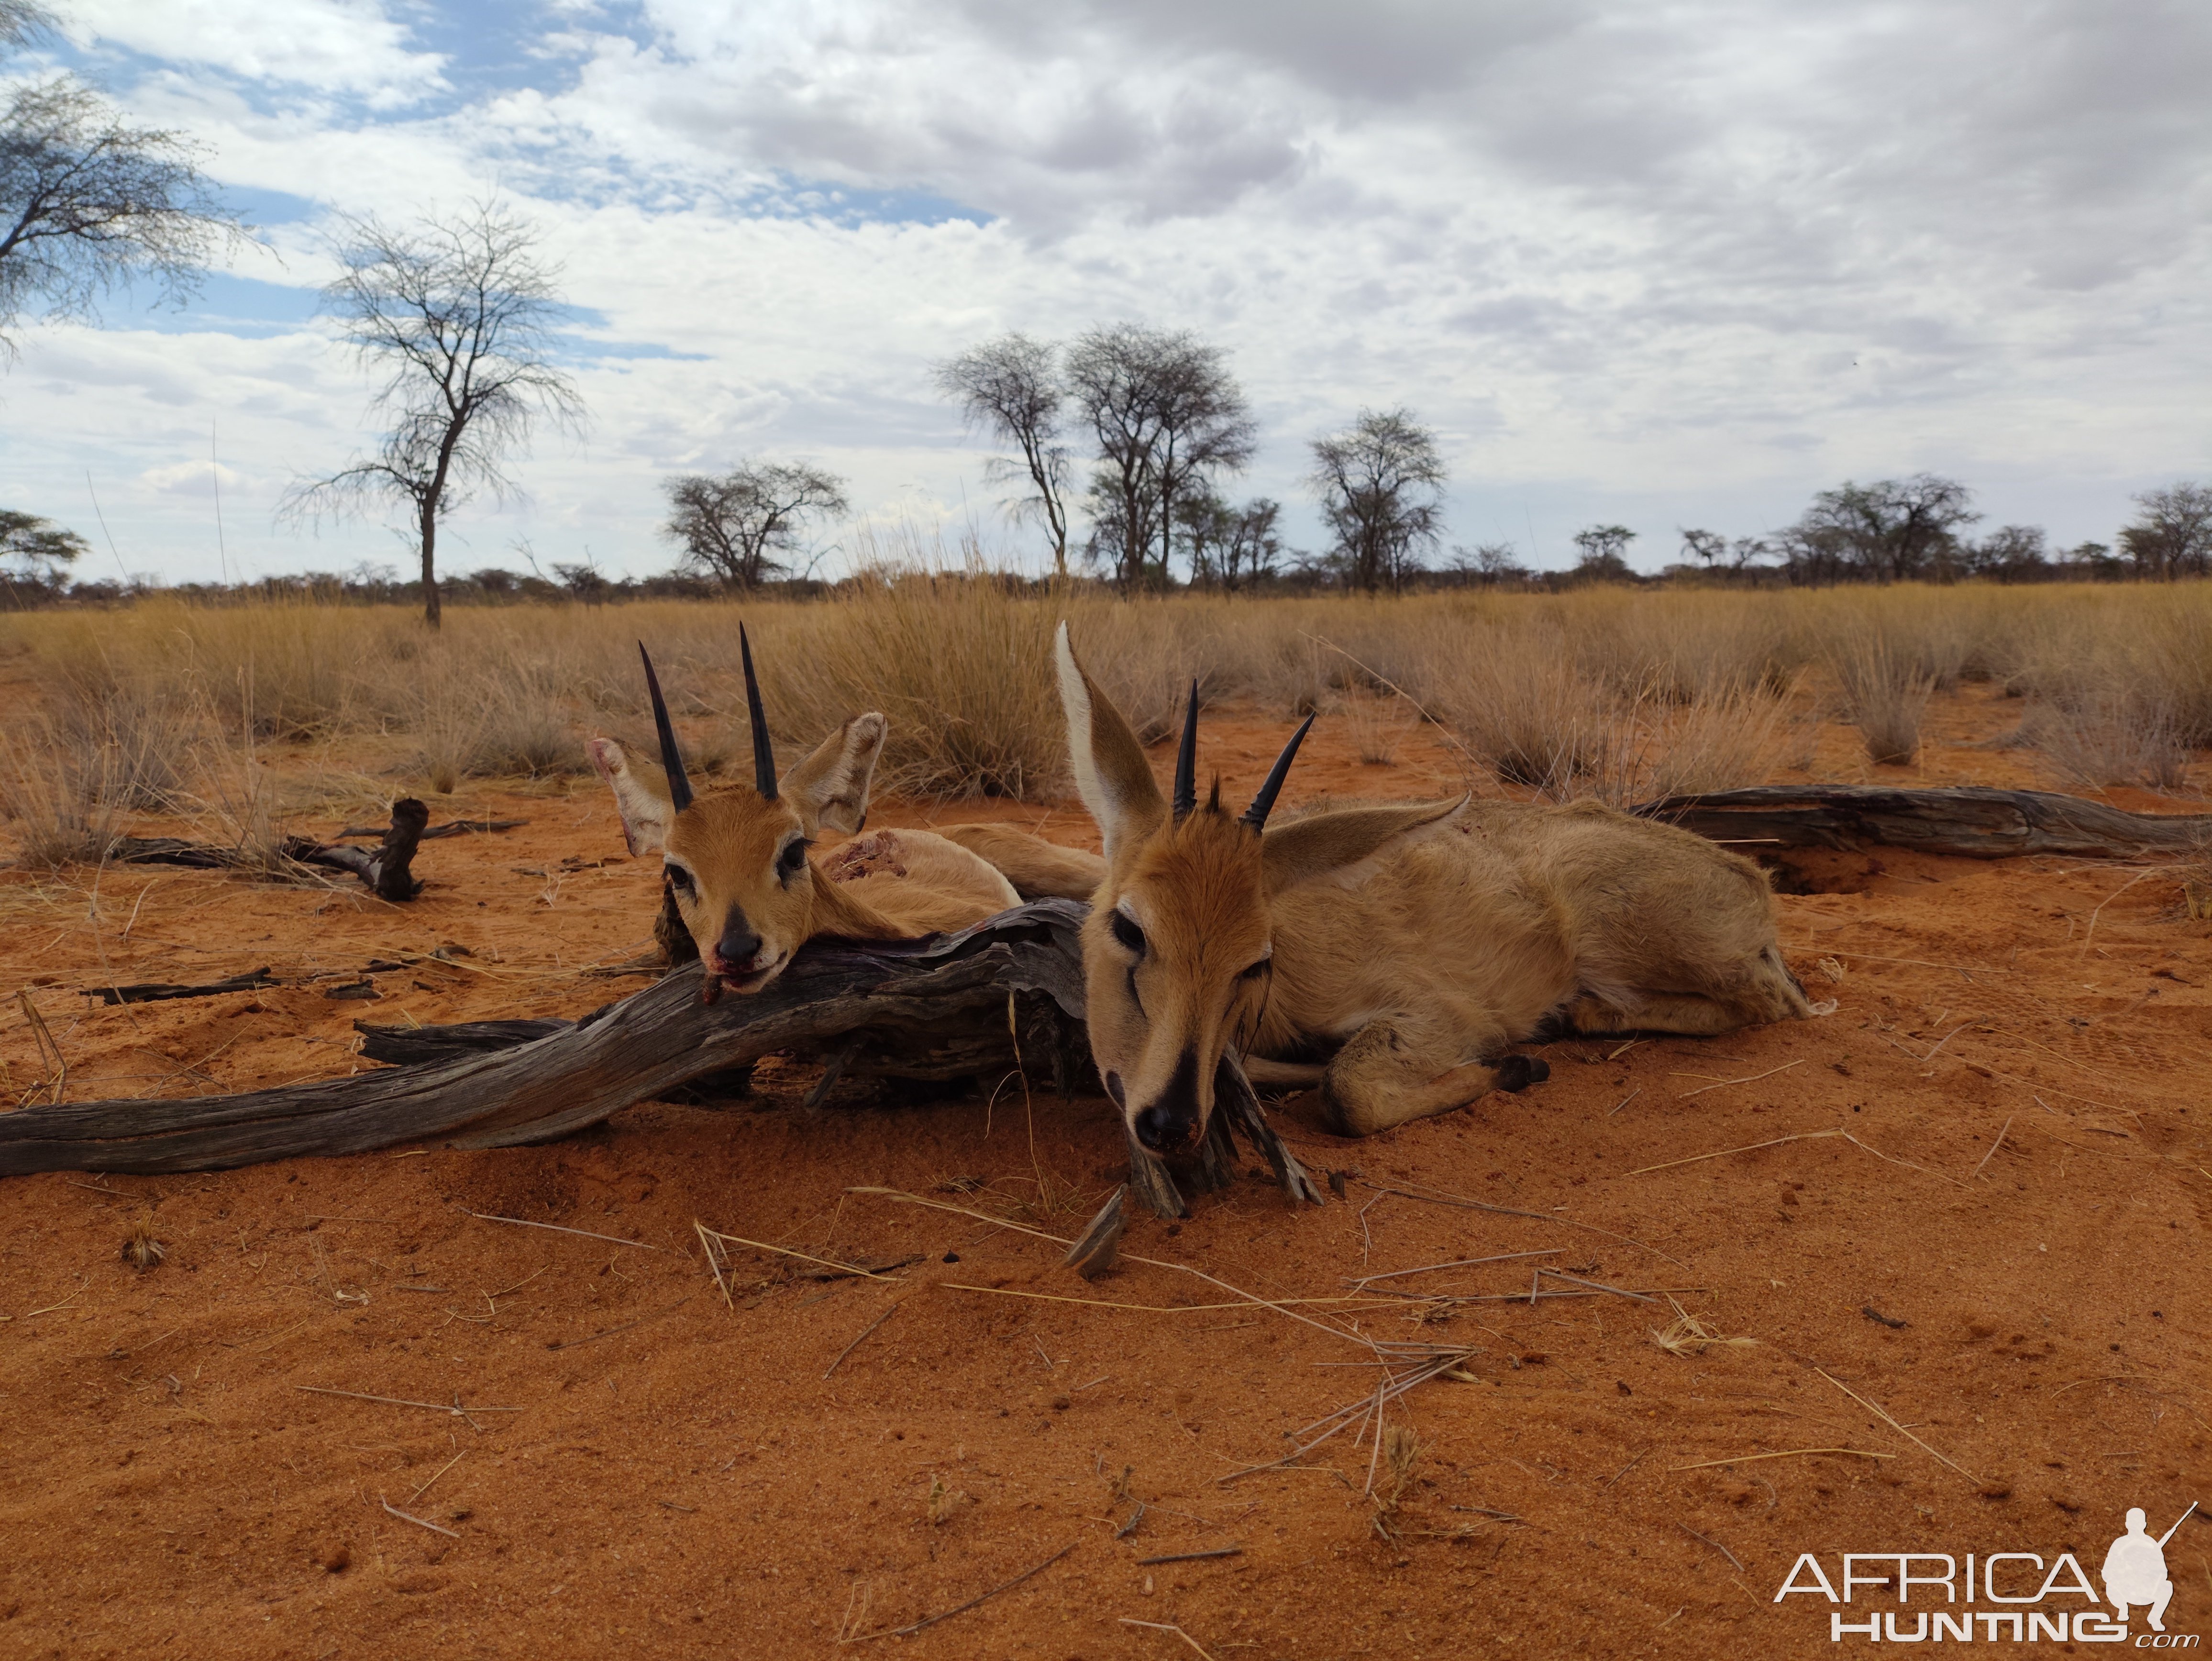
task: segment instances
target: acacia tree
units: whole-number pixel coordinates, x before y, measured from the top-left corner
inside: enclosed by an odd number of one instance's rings
[[[2119,532],[2120,547],[2142,575],[2160,579],[2204,575],[2212,569],[2212,486],[2185,482],[2169,488],[2146,491],[2133,497],[2139,508],[2137,519]]]
[[[663,481],[672,511],[662,532],[683,546],[682,564],[718,577],[726,587],[746,593],[787,566],[775,556],[793,550],[800,525],[812,514],[841,515],[849,512],[843,479],[805,463],[781,464],[746,459],[722,476],[678,475]]]
[[[992,464],[999,478],[1026,481],[1030,492],[1015,503],[1016,511],[1041,515],[1051,538],[1055,575],[1066,578],[1068,451],[1061,441],[1060,419],[1065,397],[1055,344],[1035,341],[1017,331],[934,366],[933,374],[941,393],[958,405],[969,423],[1020,450],[1020,464],[1001,459]]]
[[[362,514],[381,503],[404,508],[418,546],[427,624],[436,629],[442,619],[434,554],[441,516],[481,490],[503,501],[516,492],[504,469],[509,453],[526,447],[538,418],[580,431],[584,405],[573,381],[553,361],[554,332],[564,309],[556,285],[558,271],[537,258],[537,235],[526,221],[488,200],[447,221],[426,218],[405,230],[370,217],[347,217],[329,246],[342,271],[323,291],[324,305],[361,362],[388,376],[371,406],[391,418],[392,426],[374,457],[358,458],[334,475],[295,484],[287,494],[283,514],[294,518]]]
[[[1971,508],[1972,492],[1959,481],[1924,473],[1903,480],[1881,480],[1863,486],[1849,481],[1837,490],[1819,493],[1803,516],[1778,537],[1794,581],[1831,581],[1855,579],[1884,583],[1948,575],[1956,569],[1960,553],[1959,530],[1982,517]]]
[[[0,356],[15,356],[12,332],[28,306],[40,304],[48,318],[94,318],[100,298],[140,280],[150,281],[163,297],[178,303],[191,297],[216,250],[245,240],[246,228],[198,170],[198,148],[173,131],[130,126],[103,97],[69,75],[19,84],[9,93],[0,116]],[[52,27],[51,15],[27,0],[0,0],[0,46],[15,46]]]
[[[1619,524],[1587,526],[1571,538],[1582,553],[1571,575],[1585,581],[1634,581],[1637,575],[1625,557],[1628,546],[1638,535],[1633,529]]]
[[[1240,470],[1253,452],[1253,427],[1241,392],[1227,371],[1224,353],[1187,332],[1161,332],[1127,322],[1085,332],[1067,354],[1067,389],[1097,440],[1100,457],[1090,490],[1094,520],[1092,554],[1110,562],[1123,592],[1135,592],[1152,576],[1165,577],[1176,531],[1176,501],[1222,472]]]
[[[0,586],[4,586],[13,603],[25,604],[24,589],[34,599],[58,592],[69,569],[90,549],[81,536],[40,516],[15,510],[0,509]]]
[[[1395,593],[1420,566],[1420,552],[1437,542],[1443,490],[1447,474],[1432,433],[1402,407],[1384,411],[1364,411],[1349,429],[1310,441],[1315,466],[1310,477],[1347,581],[1372,593],[1387,582]]]

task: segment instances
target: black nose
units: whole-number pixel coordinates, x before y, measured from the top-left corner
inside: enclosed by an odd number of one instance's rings
[[[1190,1141],[1195,1127],[1194,1116],[1157,1105],[1145,1109],[1137,1116],[1135,1126],[1138,1140],[1151,1151],[1164,1153],[1181,1147]]]
[[[725,964],[735,968],[749,963],[759,948],[762,941],[739,908],[732,906],[726,920],[725,927],[715,949]]]

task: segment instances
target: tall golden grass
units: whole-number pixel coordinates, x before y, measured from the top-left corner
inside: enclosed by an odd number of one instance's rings
[[[210,608],[154,599],[119,611],[0,615],[0,668],[38,688],[39,708],[9,719],[0,766],[0,809],[57,856],[88,845],[113,812],[159,801],[179,788],[181,757],[210,732],[232,745],[310,739],[338,754],[374,735],[381,767],[409,788],[452,792],[464,778],[580,771],[589,734],[646,735],[635,642],[650,645],[692,755],[710,773],[744,756],[738,623],[750,631],[771,721],[787,760],[854,711],[878,708],[891,718],[884,783],[914,794],[1049,797],[1066,790],[1064,746],[1050,662],[1052,626],[1065,616],[1085,660],[1151,739],[1172,733],[1192,679],[1210,703],[1247,699],[1283,721],[1315,710],[1350,721],[1363,753],[1387,760],[1399,722],[1436,721],[1480,770],[1557,799],[1591,794],[1611,800],[1756,782],[1808,751],[1801,718],[1808,690],[1827,715],[1859,724],[1874,762],[1913,754],[1928,695],[1968,680],[1995,682],[2022,712],[2013,742],[2035,748],[2057,783],[2182,785],[2195,752],[2212,744],[2212,584],[1747,593],[1594,589],[1561,594],[1254,600],[1019,596],[983,575],[884,569],[823,600],[459,609],[434,636],[402,609],[280,602]]]

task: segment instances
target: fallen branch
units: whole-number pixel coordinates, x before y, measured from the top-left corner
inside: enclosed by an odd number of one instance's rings
[[[98,997],[109,1005],[191,999],[276,986],[280,983],[265,966],[249,972],[202,985],[172,983],[137,983],[88,989],[83,995]]]
[[[342,835],[378,834],[382,843],[375,851],[289,837],[278,846],[276,875],[289,867],[316,867],[343,871],[356,876],[380,898],[398,903],[413,899],[422,886],[411,874],[411,860],[426,833],[428,809],[418,800],[405,797],[392,803],[391,825],[380,832],[349,830]],[[271,874],[268,860],[240,849],[169,837],[123,837],[111,846],[107,857],[118,864],[158,864],[202,869],[240,870]]]
[[[1832,785],[1784,785],[1668,797],[1631,808],[1638,816],[1662,819],[1715,841],[1850,850],[1872,843],[1978,859],[2047,853],[2075,857],[2126,858],[2153,852],[2191,853],[2212,840],[2212,816],[2138,815],[2057,793],[1974,787],[1928,789]]]

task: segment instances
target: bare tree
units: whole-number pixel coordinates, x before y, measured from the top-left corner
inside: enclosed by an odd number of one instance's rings
[[[94,318],[100,298],[143,279],[177,304],[191,296],[216,250],[243,241],[247,231],[197,168],[199,148],[173,131],[129,126],[105,98],[72,76],[62,74],[13,88],[0,114],[0,354],[12,359],[16,350],[10,335],[28,305],[41,301],[49,318]],[[0,46],[15,46],[52,27],[51,15],[28,0],[0,0]]]
[[[1950,575],[1960,567],[1959,529],[1982,517],[1971,508],[1971,490],[1959,481],[1924,473],[1903,481],[1883,480],[1863,486],[1848,481],[1837,490],[1819,493],[1803,516],[1778,537],[1793,581],[1829,582],[1852,580],[1887,582]]]
[[[682,564],[718,577],[726,585],[744,593],[757,587],[766,577],[787,568],[776,556],[793,551],[800,524],[813,514],[841,515],[849,512],[843,479],[805,463],[781,464],[747,459],[721,476],[678,475],[663,481],[672,510],[662,532],[683,546]]]
[[[2137,519],[2119,532],[2120,547],[2142,575],[2160,579],[2204,575],[2212,569],[2212,486],[2185,481],[2167,489],[2148,490],[2134,496],[2139,510]]]
[[[1189,563],[1193,586],[1215,587],[1231,595],[1273,576],[1284,552],[1278,528],[1279,504],[1267,498],[1256,498],[1239,507],[1233,506],[1209,488],[1183,498],[1177,509],[1183,526],[1182,545]]]
[[[1026,478],[1030,492],[1016,502],[1017,511],[1040,514],[1051,538],[1055,575],[1066,577],[1068,452],[1060,441],[1060,419],[1065,394],[1059,371],[1057,346],[1012,332],[934,366],[933,374],[941,393],[959,405],[968,422],[1020,450],[1020,464],[1001,459],[993,464],[997,477],[1010,480]]]
[[[1447,475],[1432,433],[1403,407],[1384,411],[1363,411],[1351,429],[1310,442],[1315,465],[1310,479],[1335,541],[1347,582],[1372,593],[1387,583],[1395,593],[1420,566],[1420,552],[1437,542],[1443,490]]]
[[[1092,556],[1110,559],[1123,592],[1135,592],[1153,575],[1164,580],[1176,530],[1176,501],[1218,472],[1240,469],[1253,451],[1253,429],[1242,394],[1226,369],[1223,353],[1186,332],[1164,332],[1125,322],[1085,332],[1069,352],[1066,370],[1068,391],[1092,429],[1101,457],[1090,489],[1095,523]]]
[[[374,458],[357,459],[335,475],[296,484],[288,492],[282,513],[295,519],[362,513],[379,502],[404,505],[418,547],[427,624],[435,629],[442,619],[434,556],[440,517],[480,490],[506,500],[516,493],[503,468],[508,452],[525,446],[541,416],[572,430],[580,429],[584,405],[570,378],[553,363],[554,332],[563,311],[554,269],[539,262],[534,229],[495,202],[483,201],[450,220],[423,219],[410,230],[389,227],[374,217],[346,218],[331,246],[342,273],[322,291],[325,305],[362,364],[388,374],[372,406],[391,417],[392,427]]]

